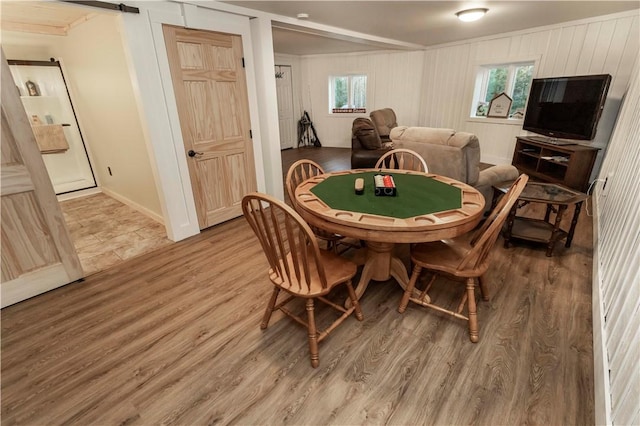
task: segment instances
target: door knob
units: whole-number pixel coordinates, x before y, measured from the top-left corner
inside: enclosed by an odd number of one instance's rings
[[[195,157],[197,155],[199,156],[204,154],[201,152],[197,152],[193,150],[189,150],[188,152],[188,156],[191,157]]]

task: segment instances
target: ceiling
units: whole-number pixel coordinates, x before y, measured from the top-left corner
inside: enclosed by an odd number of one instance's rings
[[[481,2],[447,1],[330,1],[221,1],[226,3],[254,10],[276,14],[286,18],[274,18],[274,50],[278,53],[300,55],[354,52],[387,49],[411,49],[553,24],[631,10],[640,10],[640,1],[485,1]],[[23,31],[44,34],[65,35],[70,28],[92,18],[101,9],[73,6],[63,2],[19,1],[0,0],[0,17],[3,30]],[[457,20],[455,12],[472,7],[485,7],[490,10],[485,17],[478,22],[464,23]],[[296,18],[298,13],[307,13],[309,18],[301,21]],[[247,11],[248,16],[259,12]],[[340,28],[348,31],[338,31],[333,28]]]
[[[284,16],[295,19],[298,13],[307,13],[309,17],[306,22],[327,25],[370,35],[424,46],[428,46],[565,22],[640,8],[640,1],[539,1],[483,1],[479,2],[457,1],[222,1],[231,4]],[[340,53],[351,51],[380,49],[380,46],[370,46],[354,38],[352,42],[331,39],[326,33],[321,37],[306,33],[293,32],[289,29],[274,28],[274,48],[277,53],[297,54]],[[474,7],[485,7],[490,10],[481,21],[462,23],[455,16],[455,12]]]
[[[3,30],[55,35],[66,35],[69,29],[92,18],[95,14],[93,10],[88,8],[71,6],[56,2],[14,1],[0,1],[0,20]]]

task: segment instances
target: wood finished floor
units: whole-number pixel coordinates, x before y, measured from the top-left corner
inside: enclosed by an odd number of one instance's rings
[[[371,283],[362,300],[364,322],[349,318],[320,345],[320,367],[310,368],[305,330],[288,319],[275,314],[268,329],[261,331],[258,325],[271,289],[266,273],[267,264],[258,244],[243,218],[234,219],[186,240],[124,262],[89,277],[84,282],[72,284],[2,310],[2,424],[102,424],[172,424],[307,425],[378,424],[585,425],[594,423],[593,403],[591,297],[592,239],[590,218],[583,213],[571,249],[559,244],[553,258],[545,258],[544,247],[519,245],[504,250],[499,239],[487,279],[491,293],[490,302],[479,301],[480,343],[472,344],[462,321],[411,304],[404,315],[396,311],[402,292],[394,281]],[[324,149],[283,153],[285,171],[293,154],[322,157]],[[434,298],[453,301],[452,284],[431,293]]]

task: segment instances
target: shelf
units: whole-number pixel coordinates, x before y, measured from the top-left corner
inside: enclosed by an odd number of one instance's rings
[[[559,169],[551,167],[543,167],[538,169],[538,173],[547,178],[553,181],[563,181],[566,176],[566,168],[561,168]],[[553,165],[554,167],[557,165]]]
[[[536,159],[540,158],[540,157],[539,153],[523,151],[519,151],[519,155],[520,154],[524,156],[531,157]]]
[[[565,161],[558,161],[553,159],[541,158],[540,159],[541,161],[551,163],[555,165],[563,167],[567,167],[568,165],[568,159]]]
[[[528,157],[520,157],[517,162],[518,166],[529,169],[534,170],[536,170],[538,162],[537,158],[526,156]]]
[[[573,145],[553,145],[527,137],[517,137],[512,164],[522,171],[543,181],[555,183],[584,192],[588,186],[589,180],[598,149],[591,147],[577,144]]]
[[[552,236],[554,229],[553,225],[540,219],[525,218],[521,217],[515,217],[511,233],[511,237],[531,241],[546,243],[553,241],[554,243],[567,237],[568,233],[564,230],[558,229],[554,239]]]
[[[33,132],[39,149],[42,153],[56,153],[65,152],[70,148],[65,136],[62,125],[51,124],[51,125],[43,124],[45,125],[32,125]]]
[[[527,155],[532,155],[539,156],[542,150],[540,147],[526,146],[519,151],[520,152]]]

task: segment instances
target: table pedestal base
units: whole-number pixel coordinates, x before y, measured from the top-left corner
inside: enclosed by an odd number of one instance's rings
[[[366,258],[360,279],[355,289],[356,297],[360,299],[371,280],[380,281],[386,281],[393,277],[404,290],[409,282],[409,278],[407,270],[401,259],[393,255],[394,243],[371,242],[369,240],[366,244]],[[350,308],[350,300],[346,299],[345,306]]]

